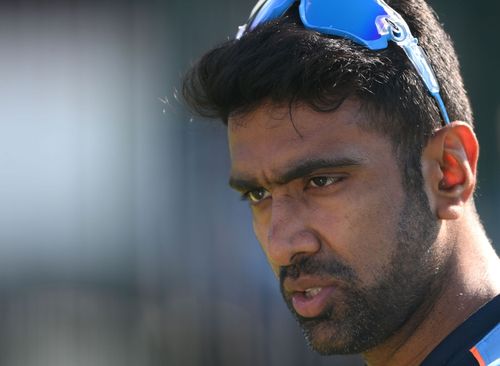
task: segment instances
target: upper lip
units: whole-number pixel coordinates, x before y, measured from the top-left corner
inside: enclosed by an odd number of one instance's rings
[[[329,278],[309,276],[302,276],[297,279],[284,278],[283,286],[284,290],[288,293],[304,292],[309,289],[329,287],[335,285],[337,281],[335,279]]]

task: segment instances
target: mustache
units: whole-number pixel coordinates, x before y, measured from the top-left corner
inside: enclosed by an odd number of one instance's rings
[[[338,279],[352,282],[356,280],[357,277],[353,269],[336,259],[322,259],[314,257],[303,256],[298,258],[290,265],[280,267],[279,276],[281,287],[283,287],[284,280],[288,278],[294,280],[295,280],[304,275],[311,275],[319,277],[334,277]]]

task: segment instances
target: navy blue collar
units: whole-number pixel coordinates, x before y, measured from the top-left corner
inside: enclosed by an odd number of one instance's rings
[[[477,365],[477,363],[469,351],[473,347],[497,325],[500,323],[500,295],[498,295],[482,307],[451,333],[431,352],[420,366],[426,366],[447,365],[452,366],[457,365]]]

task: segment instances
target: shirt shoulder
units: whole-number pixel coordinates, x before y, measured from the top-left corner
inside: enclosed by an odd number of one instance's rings
[[[498,325],[479,342],[473,347],[469,350],[477,361],[480,366],[500,366],[500,324],[496,324]]]
[[[444,339],[427,357],[420,366],[500,366],[500,294],[482,307]]]

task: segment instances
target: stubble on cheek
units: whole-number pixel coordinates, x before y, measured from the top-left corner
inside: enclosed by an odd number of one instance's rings
[[[369,235],[363,245],[385,248],[384,253],[373,254],[373,262],[361,264],[358,259],[356,271],[336,261],[315,263],[321,275],[333,277],[349,273],[343,277],[346,286],[339,289],[342,295],[336,297],[319,317],[311,319],[302,318],[294,310],[289,297],[283,293],[286,302],[302,328],[310,346],[316,351],[322,354],[342,354],[361,353],[381,343],[398,330],[420,308],[425,305],[426,299],[434,293],[432,283],[436,281],[436,276],[431,270],[437,259],[435,255],[428,255],[436,245],[436,239],[438,228],[425,196],[420,192],[415,192],[407,197],[400,211],[396,210],[398,217],[397,222],[384,227],[393,229],[384,234],[376,229],[364,231],[363,235]],[[370,254],[363,257],[370,259]]]
[[[361,290],[357,290],[360,286],[357,276],[352,268],[336,260],[319,260],[315,258],[305,257],[294,265],[282,268],[280,274],[281,292],[285,302],[299,324],[310,347],[321,354],[341,354],[356,353],[357,349],[352,348],[352,338],[359,336],[362,332],[357,324],[364,322],[362,313],[368,308]],[[283,284],[285,277],[297,278],[303,275],[311,275],[323,278],[335,278],[338,282],[335,289],[323,311],[319,316],[312,318],[306,318],[299,315],[293,307],[292,295],[284,290]]]
[[[297,314],[292,305],[290,299],[285,299],[290,310],[297,320],[310,347],[315,351],[321,354],[327,355],[336,354],[349,354],[362,352],[373,343],[372,335],[379,333],[372,327],[379,327],[377,321],[373,321],[373,306],[369,300],[370,296],[356,289],[350,288],[339,288],[339,292],[333,301],[326,307],[324,312],[320,316],[313,318],[304,318]]]
[[[376,286],[391,268],[391,261],[394,254],[397,250],[399,239],[398,227],[404,208],[406,196],[398,184],[393,187],[381,180],[367,186],[363,185],[354,190],[343,206],[356,208],[342,214],[338,227],[342,227],[343,238],[338,237],[338,230],[331,235],[342,242],[342,259],[347,263],[351,264],[359,282],[357,289],[362,285],[366,289]],[[398,179],[393,179],[393,180],[397,183]]]

